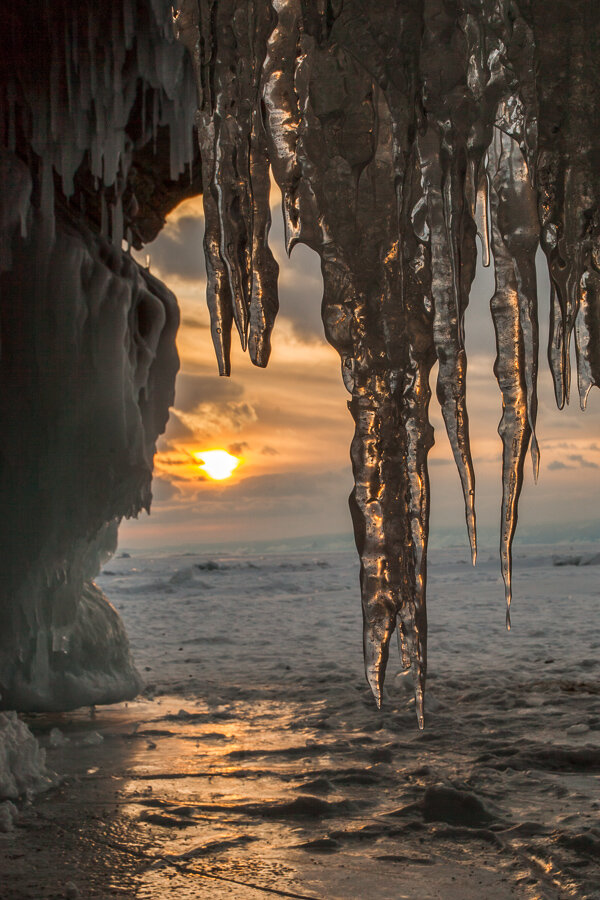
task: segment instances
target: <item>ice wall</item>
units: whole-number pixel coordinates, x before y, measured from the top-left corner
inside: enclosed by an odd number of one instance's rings
[[[3,11],[0,64],[0,518],[0,706],[26,710],[61,709],[134,697],[141,685],[119,616],[92,580],[103,562],[115,550],[119,520],[150,507],[154,444],[166,425],[178,364],[175,338],[179,317],[174,295],[129,256],[128,247],[153,237],[167,212],[194,183],[195,150],[192,142],[195,93],[190,64],[173,34],[171,6],[161,0],[94,5],[64,0],[51,4],[36,0]]]
[[[0,703],[22,709],[63,709],[91,703],[109,702],[136,695],[141,683],[130,659],[127,638],[118,615],[92,581],[102,563],[115,549],[119,519],[149,508],[153,456],[157,437],[165,427],[178,364],[175,339],[179,316],[175,298],[159,281],[83,223],[57,215],[51,224],[43,216],[31,216],[27,239],[13,242],[11,268],[0,277],[0,318],[3,338],[0,365],[0,505],[0,539],[3,551],[0,563]]]
[[[349,502],[360,556],[366,675],[380,704],[390,639],[397,632],[405,666],[413,669],[419,722],[422,727],[426,660],[426,563],[429,502],[427,455],[434,439],[428,417],[430,368],[438,361],[437,393],[462,484],[473,560],[476,554],[474,475],[469,443],[463,322],[475,269],[478,233],[485,265],[493,254],[497,283],[490,307],[497,338],[496,374],[502,394],[503,492],[500,551],[508,607],[511,599],[511,550],[527,449],[537,475],[539,453],[535,437],[538,334],[534,257],[540,240],[548,259],[552,286],[552,316],[549,355],[559,407],[569,398],[569,348],[574,334],[581,405],[600,376],[600,279],[600,92],[595,66],[600,38],[600,12],[593,0],[381,0],[375,4],[354,0],[183,0],[176,18],[177,29],[193,60],[198,94],[198,138],[202,157],[209,305],[220,372],[228,374],[232,323],[256,365],[267,365],[271,329],[277,309],[276,267],[269,249],[269,164],[282,192],[288,252],[301,241],[320,254],[324,281],[323,318],[327,338],[339,352],[356,428],[351,453],[356,486]]]

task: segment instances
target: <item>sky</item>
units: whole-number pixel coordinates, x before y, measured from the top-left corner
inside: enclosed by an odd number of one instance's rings
[[[218,376],[205,300],[206,280],[202,246],[203,228],[202,197],[186,200],[170,216],[158,238],[139,257],[150,256],[152,271],[177,295],[182,315],[177,345],[182,363],[167,431],[158,441],[151,515],[121,524],[120,546],[147,547],[201,546],[216,542],[280,541],[305,536],[351,533],[347,499],[353,484],[348,452],[353,431],[338,355],[325,341],[320,316],[322,285],[318,256],[303,246],[296,247],[290,260],[285,254],[278,193],[274,190],[271,246],[280,266],[280,312],[274,329],[272,357],[266,370],[254,367],[233,336],[232,376]],[[538,435],[541,451],[540,479],[536,486],[528,463],[520,507],[519,532],[523,539],[549,541],[600,538],[599,499],[600,443],[598,390],[591,391],[586,412],[581,413],[577,396],[563,412],[556,409],[546,355],[550,285],[541,253],[538,271],[541,336]],[[501,442],[496,430],[502,411],[500,392],[493,374],[495,343],[488,302],[493,292],[493,272],[480,267],[472,289],[465,330],[468,359],[467,397],[475,471],[478,526],[482,543],[497,544],[501,494]],[[430,409],[437,441],[430,455],[432,540],[463,544],[468,555],[462,510],[462,494],[434,392]],[[230,479],[213,482],[202,472],[192,454],[214,449],[225,449],[242,460]]]

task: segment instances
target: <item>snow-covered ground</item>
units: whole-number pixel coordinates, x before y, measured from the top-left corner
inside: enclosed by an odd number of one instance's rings
[[[476,570],[469,567],[466,549],[445,548],[431,553],[429,583],[429,675],[425,732],[418,731],[410,681],[391,652],[384,709],[378,713],[363,677],[356,555],[348,543],[320,540],[222,551],[116,554],[98,580],[124,619],[136,661],[147,683],[145,696],[134,703],[63,716],[32,716],[30,724],[48,750],[49,765],[68,776],[64,784],[21,813],[21,830],[0,837],[11,851],[0,859],[0,898],[62,896],[71,880],[82,897],[260,898],[269,895],[338,900],[398,900],[402,898],[600,898],[600,596],[597,545],[517,547],[512,632],[505,632],[502,586],[496,552],[482,551]],[[20,846],[26,856],[37,848],[37,875],[13,856]]]

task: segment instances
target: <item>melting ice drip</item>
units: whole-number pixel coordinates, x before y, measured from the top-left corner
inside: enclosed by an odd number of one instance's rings
[[[569,346],[574,333],[581,405],[600,376],[600,140],[600,110],[593,54],[600,41],[600,15],[593,1],[547,3],[537,0],[387,0],[370,4],[359,0],[184,0],[174,21],[180,38],[192,54],[198,91],[197,121],[203,171],[208,299],[220,372],[228,375],[232,322],[256,366],[266,366],[277,307],[277,267],[269,248],[269,166],[282,192],[287,251],[301,241],[320,254],[324,284],[322,313],[327,338],[339,353],[356,429],[351,451],[355,482],[350,506],[360,555],[366,673],[376,700],[380,705],[390,639],[397,630],[404,666],[413,670],[419,723],[422,728],[426,663],[426,561],[429,506],[427,455],[434,439],[428,416],[430,370],[439,361],[437,392],[463,488],[473,562],[476,555],[474,476],[469,443],[463,322],[476,264],[476,235],[480,236],[485,266],[493,253],[497,286],[490,305],[497,337],[495,371],[503,397],[501,558],[508,608],[511,600],[511,551],[526,454],[530,446],[536,476],[540,456],[535,436],[538,342],[535,255],[540,240],[548,259],[552,284],[550,360],[559,407],[569,398]]]

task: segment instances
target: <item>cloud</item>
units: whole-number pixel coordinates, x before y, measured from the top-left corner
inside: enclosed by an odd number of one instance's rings
[[[170,410],[166,434],[166,440],[161,438],[161,443],[168,445],[171,440],[191,440],[194,436],[194,432],[182,420],[175,411]],[[161,449],[167,449],[162,446]]]
[[[181,321],[180,329],[206,330],[210,327],[208,319],[203,318],[199,318],[195,316],[185,315],[187,316],[182,316]]]
[[[349,484],[348,472],[344,470],[312,473],[298,470],[247,477],[234,484],[224,483],[220,485],[211,484],[206,488],[199,485],[199,489],[190,499],[189,511],[193,509],[216,518],[225,518],[232,515],[239,519],[245,515],[284,514],[294,516],[300,511],[320,511],[330,503],[335,503],[345,511]]]
[[[269,446],[270,445],[266,445],[261,449],[260,453],[265,456],[272,456],[279,455],[279,451],[273,447]]]
[[[548,469],[552,471],[569,469],[573,469],[574,467],[566,464],[559,460],[554,460],[548,465]]]
[[[321,304],[323,289],[319,256],[305,245],[298,245],[294,248],[291,257],[287,258],[284,246],[284,230],[282,215],[275,210],[273,218],[269,243],[280,267],[278,290],[280,302],[279,318],[288,320],[297,339],[310,343],[324,340],[324,333],[321,317]]]
[[[324,334],[320,311],[323,291],[319,257],[305,246],[297,246],[289,260],[285,255],[282,216],[275,213],[270,238],[270,245],[280,265],[279,289],[280,309],[278,317],[289,321],[297,338],[310,343],[323,340]],[[174,221],[169,222],[149,248],[152,264],[167,281],[169,276],[188,282],[205,282],[206,274],[203,245],[204,221],[202,214],[192,215],[183,215]],[[195,329],[204,329],[208,327],[206,319],[187,315],[182,322],[183,327]]]
[[[572,461],[576,463],[580,466],[584,468],[590,468],[597,469],[600,467],[596,463],[585,458],[580,454],[570,454],[568,458]]]
[[[164,502],[180,496],[180,492],[174,484],[166,478],[158,476],[154,476],[152,483],[152,494],[154,502]]]
[[[229,445],[227,449],[229,453],[238,456],[242,454],[244,450],[249,448],[249,444],[244,441],[240,442],[236,442]]]
[[[320,268],[317,257],[306,248],[297,247],[291,260],[287,261],[285,274],[280,277],[279,288],[280,304],[279,317],[289,321],[297,339],[309,343],[324,341],[324,330],[321,317],[321,302],[323,290]]]
[[[205,269],[203,245],[204,223],[202,218],[198,216],[182,216],[177,220],[167,225],[151,245],[151,259],[152,267],[160,270],[162,276],[175,275],[182,280],[197,281],[205,278]]]
[[[185,423],[192,429],[196,441],[201,440],[213,439],[224,431],[231,431],[238,432],[248,425],[257,421],[258,417],[256,410],[252,404],[243,401],[241,402],[215,403],[207,402],[200,403],[192,412],[184,414]]]
[[[180,373],[176,381],[175,407],[183,412],[191,412],[203,403],[220,403],[225,401],[238,400],[244,393],[243,387],[237,382],[232,381],[228,378],[217,376],[207,376],[184,373]]]

